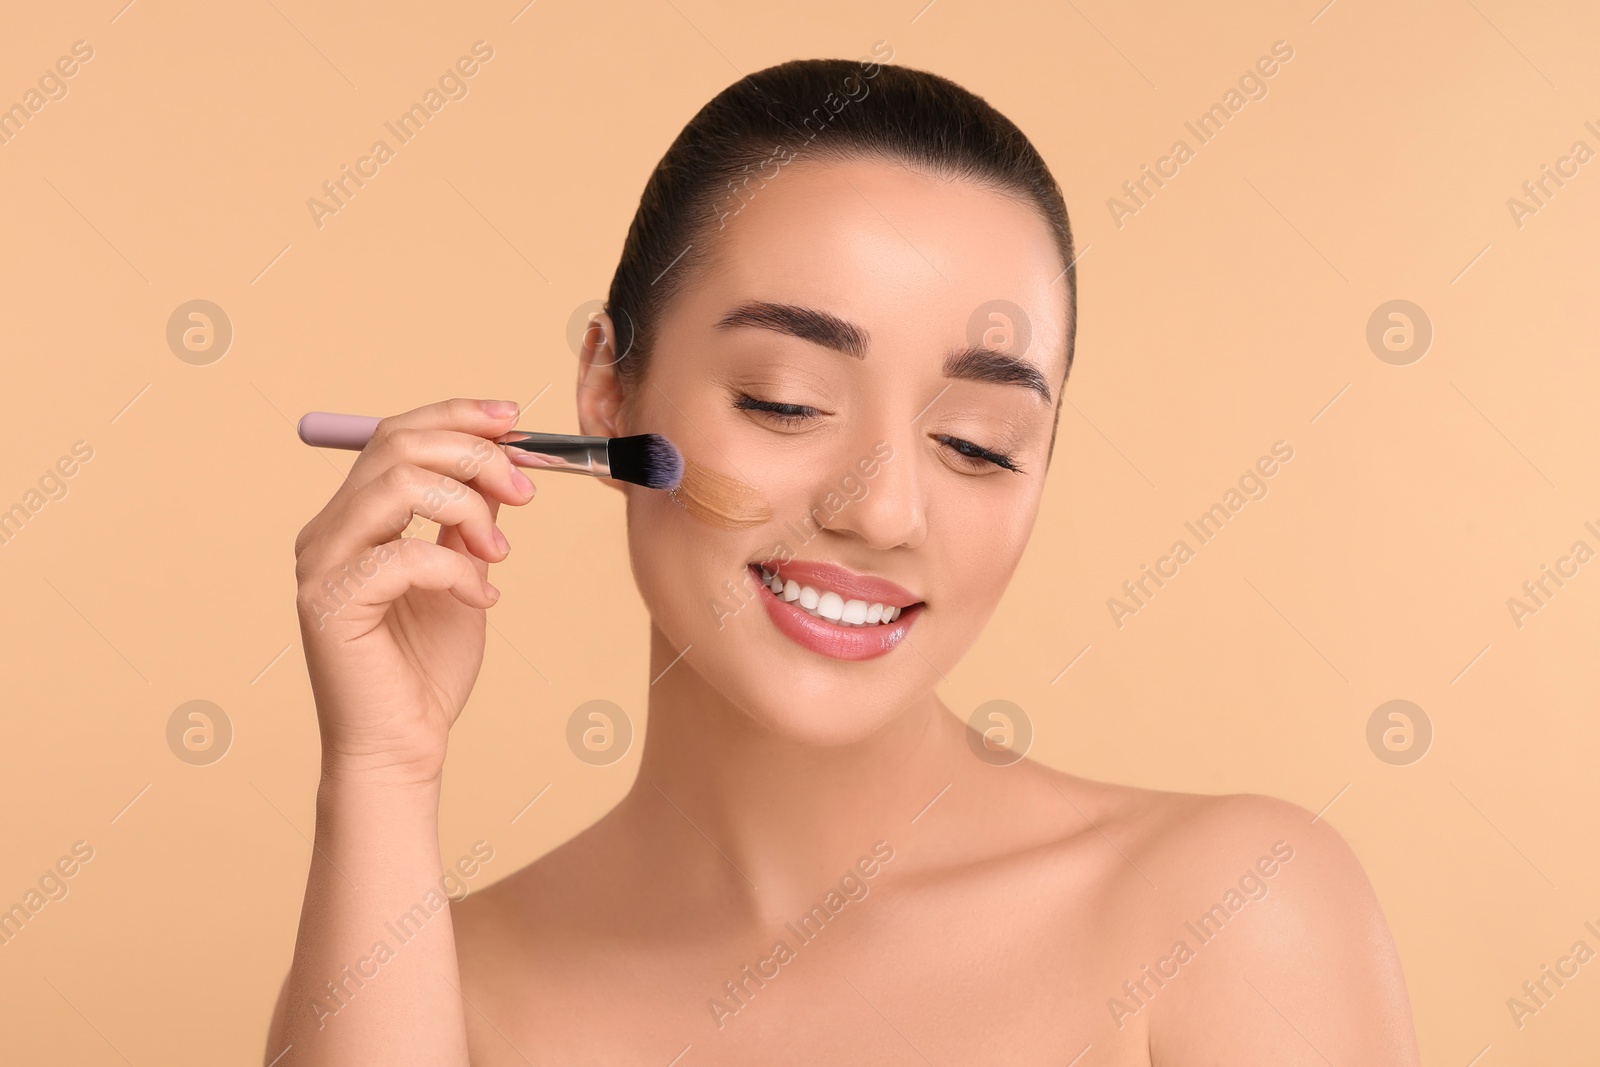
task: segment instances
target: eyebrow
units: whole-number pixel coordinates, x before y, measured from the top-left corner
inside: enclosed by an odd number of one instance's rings
[[[1044,376],[1034,364],[983,346],[974,345],[951,353],[945,360],[943,372],[946,377],[998,384],[1010,384],[1022,386],[1035,392],[1046,405],[1054,404],[1050,388]]]
[[[854,324],[823,311],[796,305],[761,301],[744,303],[730,311],[714,324],[715,329],[746,327],[765,329],[799,338],[858,359],[865,359],[869,346],[868,332]],[[947,354],[942,370],[945,377],[995,384],[1011,384],[1030,389],[1047,404],[1053,404],[1051,389],[1043,374],[1033,363],[981,345],[970,345]]]
[[[762,328],[790,335],[843,353],[857,359],[864,359],[868,348],[868,335],[864,330],[842,319],[822,311],[795,305],[758,301],[740,305],[714,324],[717,329],[744,327]]]

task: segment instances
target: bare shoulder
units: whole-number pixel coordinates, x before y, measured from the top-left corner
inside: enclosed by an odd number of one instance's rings
[[[1276,831],[1294,834],[1301,841],[1319,835],[1343,848],[1343,843],[1327,824],[1300,806],[1277,798],[1256,794],[1216,795],[1165,791],[1091,779],[1033,764],[1031,769],[1086,819],[1103,828],[1110,824],[1120,828],[1130,842],[1151,850],[1217,847],[1245,835]]]
[[[470,986],[500,983],[512,975],[542,971],[556,954],[581,948],[574,943],[584,929],[628,927],[613,917],[626,906],[626,889],[639,881],[630,865],[637,850],[612,809],[596,823],[532,861],[452,904],[452,919],[463,982]]]
[[[1186,875],[1234,880],[1245,867],[1254,867],[1261,878],[1275,878],[1272,867],[1314,872],[1306,881],[1326,897],[1343,899],[1371,888],[1356,853],[1330,823],[1293,802],[1258,794],[1213,795],[1133,790],[1125,798],[1126,819],[1144,835],[1141,844],[1159,866],[1171,866]]]
[[[1210,795],[1163,791],[1096,781],[1040,767],[1051,786],[1075,810],[1084,824],[1103,834],[1130,858],[1139,857],[1157,871],[1171,872],[1174,892],[1187,885],[1205,889],[1218,879],[1231,884],[1246,869],[1256,869],[1259,878],[1274,878],[1279,868],[1306,872],[1304,891],[1335,901],[1348,901],[1371,891],[1367,877],[1353,850],[1329,823],[1293,802],[1258,794]]]
[[[544,911],[582,905],[582,886],[594,876],[585,859],[593,827],[586,832],[452,904],[452,917],[459,951],[495,955],[514,941],[516,934],[539,924]]]
[[[1163,1067],[1247,1060],[1284,1064],[1350,1062],[1408,1067],[1419,1062],[1408,998],[1395,944],[1368,878],[1352,848],[1329,823],[1294,803],[1254,794],[1212,796],[1143,790],[1075,779],[1057,791],[1077,791],[1085,808],[1098,804],[1104,831],[1157,888],[1145,958],[1129,961],[1130,979],[1107,1006],[1118,1025],[1137,1016],[1148,1031],[1152,1062]]]

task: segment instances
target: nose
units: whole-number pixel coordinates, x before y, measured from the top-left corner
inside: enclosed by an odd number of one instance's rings
[[[898,433],[890,431],[887,419],[872,428],[877,431],[851,436],[849,446],[841,452],[839,469],[847,469],[850,475],[835,479],[821,487],[822,495],[836,494],[843,502],[824,525],[835,533],[856,537],[874,549],[915,548],[922,544],[927,534],[925,487],[917,461],[917,432],[914,426],[899,427]]]

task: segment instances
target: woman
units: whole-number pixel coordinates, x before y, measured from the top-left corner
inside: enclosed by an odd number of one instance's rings
[[[470,692],[483,655],[489,565],[507,554],[496,510],[530,502],[535,489],[492,440],[516,425],[515,404],[454,400],[389,417],[296,545],[302,626],[324,744],[316,839],[295,955],[265,1053],[281,1063],[670,1064],[749,1063],[1416,1064],[1417,1052],[1397,953],[1365,874],[1340,836],[1298,806],[1262,797],[1170,794],[1087,781],[1006,753],[1004,715],[980,735],[943,705],[934,687],[976,639],[1016,569],[1039,508],[1073,349],[1076,310],[1072,236],[1058,186],[1025,136],[983,101],[941,77],[868,61],[794,61],[741,79],[690,121],[648,181],[608,297],[582,352],[577,403],[582,434],[665,433],[693,460],[760,488],[772,517],[754,526],[708,527],[666,494],[623,483],[633,573],[652,620],[648,725],[637,783],[615,810],[551,854],[450,908],[416,906],[441,883],[436,813],[448,731]],[[353,562],[374,573],[336,614],[309,607]],[[414,513],[442,523],[437,545],[398,537]]]

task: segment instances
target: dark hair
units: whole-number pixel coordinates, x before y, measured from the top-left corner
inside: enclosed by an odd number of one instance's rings
[[[934,73],[869,60],[807,59],[788,61],[744,77],[716,95],[684,127],[650,175],[628,232],[605,307],[616,327],[617,370],[630,396],[642,378],[661,313],[714,250],[714,232],[771,177],[762,168],[806,160],[876,157],[909,163],[939,175],[977,181],[1035,205],[1051,229],[1065,269],[1067,310],[1066,371],[1071,369],[1076,321],[1076,285],[1072,235],[1063,196],[1043,159],[1021,130],[979,96]]]

